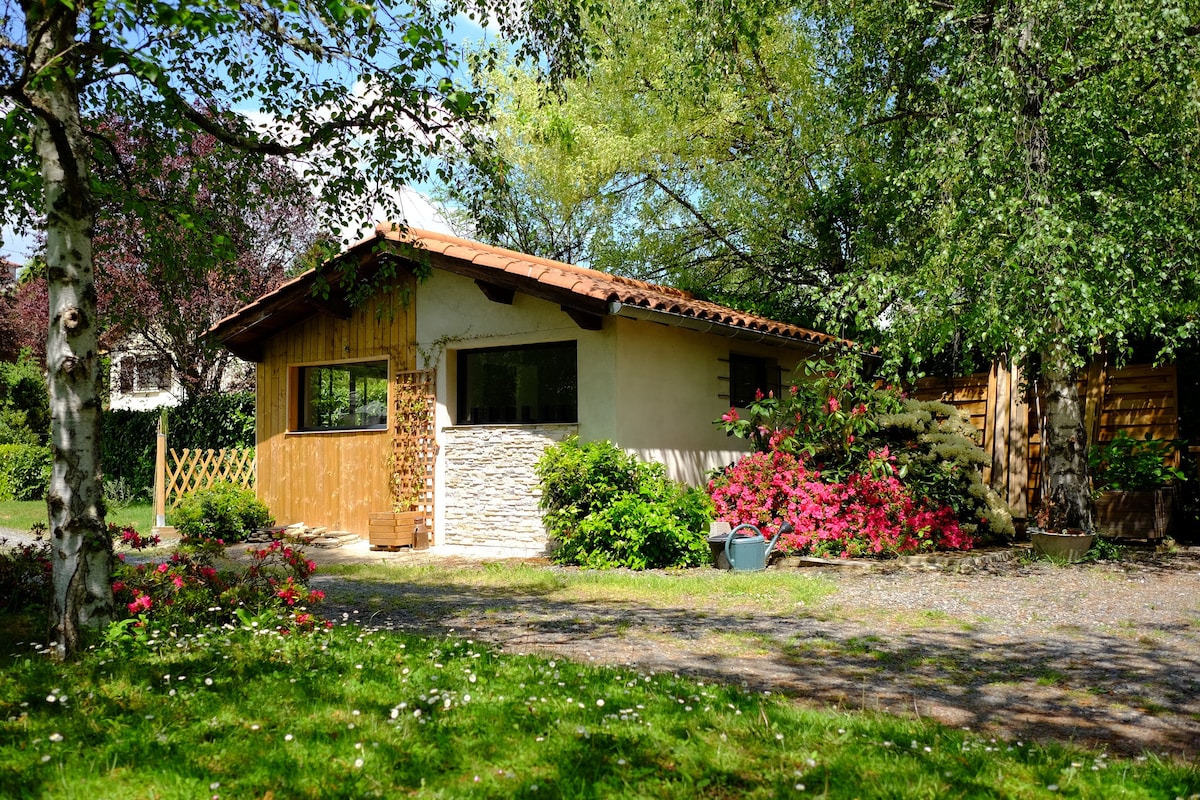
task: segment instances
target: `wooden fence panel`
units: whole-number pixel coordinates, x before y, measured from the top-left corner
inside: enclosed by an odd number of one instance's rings
[[[163,463],[155,470],[162,475],[156,475],[156,484],[163,487],[164,508],[174,508],[184,495],[209,487],[218,482],[229,482],[244,488],[253,488],[255,484],[256,461],[254,448],[205,449],[183,449],[181,453],[172,448]]]
[[[952,378],[927,378],[918,382],[911,393],[918,399],[944,401],[968,413],[974,426],[981,432],[981,442],[991,458],[991,469],[985,469],[985,478],[1008,502],[1017,517],[1023,517],[1040,501],[1042,406],[1035,388],[1021,387],[1021,376],[997,363],[990,372]],[[1112,369],[1100,358],[1080,377],[1079,394],[1085,405],[1085,424],[1091,443],[1111,441],[1120,430],[1135,438],[1175,439],[1179,434],[1178,378],[1175,364],[1158,367],[1142,364]]]

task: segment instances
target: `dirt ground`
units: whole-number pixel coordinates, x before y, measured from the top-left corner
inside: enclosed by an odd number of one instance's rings
[[[793,608],[707,607],[684,597],[665,609],[612,601],[564,602],[553,597],[457,586],[452,582],[436,587],[374,583],[317,575],[314,584],[329,593],[332,617],[378,627],[432,634],[454,633],[490,643],[508,652],[553,654],[596,663],[629,664],[650,670],[686,673],[777,692],[814,706],[881,711],[924,718],[1009,740],[1054,739],[1124,754],[1162,753],[1194,760],[1200,752],[1200,549],[1190,548],[1163,555],[1143,553],[1120,563],[1062,567],[1016,559],[957,572],[917,568],[807,568],[807,573],[832,581],[836,590],[815,604]]]

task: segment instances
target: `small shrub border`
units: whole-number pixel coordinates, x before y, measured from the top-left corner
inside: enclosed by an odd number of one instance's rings
[[[252,490],[245,489],[228,482],[221,482],[186,495],[171,512],[170,520],[183,538],[220,540],[224,543],[234,543],[243,541],[256,530],[273,524],[274,520],[267,507],[258,499]]]

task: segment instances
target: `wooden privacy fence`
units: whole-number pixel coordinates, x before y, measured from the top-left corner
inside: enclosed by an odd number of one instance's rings
[[[1039,499],[1041,467],[1041,435],[1044,410],[1036,386],[1023,387],[1020,373],[997,363],[990,372],[949,378],[927,378],[919,381],[912,394],[920,400],[940,400],[964,410],[980,433],[982,444],[991,461],[984,471],[984,479],[1007,501],[1016,517],[1025,517]],[[1143,364],[1111,369],[1103,359],[1096,359],[1079,379],[1079,396],[1084,405],[1084,425],[1090,444],[1112,440],[1120,430],[1135,438],[1176,439],[1179,434],[1178,375],[1174,364],[1157,367]]]
[[[177,451],[166,447],[166,434],[159,432],[155,469],[155,482],[154,509],[157,527],[164,527],[166,510],[175,507],[185,494],[209,487],[218,482],[229,482],[244,488],[253,488],[255,484],[256,464],[254,448],[188,449]]]

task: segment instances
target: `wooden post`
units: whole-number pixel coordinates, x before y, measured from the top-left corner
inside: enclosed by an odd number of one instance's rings
[[[1102,411],[1107,391],[1107,357],[1106,350],[1102,348],[1093,357],[1088,371],[1085,396],[1084,421],[1084,428],[1087,434],[1089,448],[1099,441]]]
[[[156,438],[156,454],[154,480],[154,500],[155,528],[162,528],[166,527],[165,515],[166,483],[165,485],[166,469],[167,437],[167,410],[165,407],[161,409]]]
[[[1028,424],[1030,409],[1022,388],[1023,377],[1019,369],[1013,365],[1012,370],[1005,370],[1008,388],[1009,416],[1007,479],[1008,490],[1007,501],[1012,509],[1015,517],[1024,518],[1028,517],[1030,473],[1029,475],[1029,434]]]

